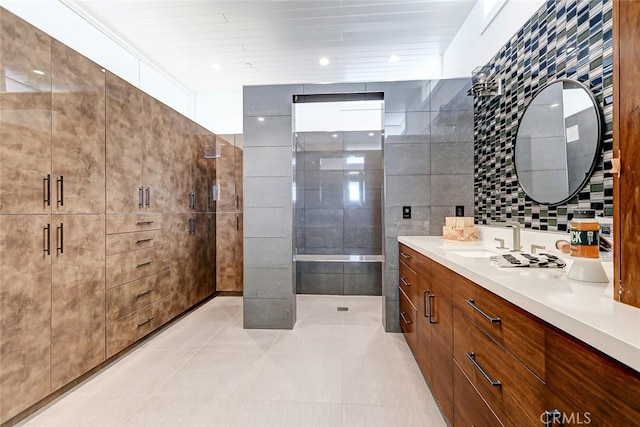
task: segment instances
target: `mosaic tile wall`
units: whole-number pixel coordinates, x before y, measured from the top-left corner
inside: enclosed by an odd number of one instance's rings
[[[612,153],[613,90],[612,41],[612,0],[550,0],[536,12],[487,65],[491,66],[493,74],[502,81],[503,93],[497,97],[478,97],[474,99],[475,165],[474,193],[476,209],[475,216],[477,224],[486,224],[496,221],[519,220],[526,228],[555,231],[565,231],[575,208],[595,209],[597,215],[613,216],[613,179],[610,172]],[[514,146],[518,124],[526,107],[538,90],[547,83],[560,78],[577,80],[589,87],[597,100],[603,115],[603,152],[593,175],[581,192],[566,204],[553,207],[538,204],[527,197],[517,182],[513,159]]]

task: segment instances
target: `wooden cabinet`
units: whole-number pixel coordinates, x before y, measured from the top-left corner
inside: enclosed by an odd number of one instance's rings
[[[640,244],[640,227],[637,219],[640,215],[640,177],[637,172],[640,167],[640,148],[637,142],[637,137],[640,133],[640,87],[638,83],[640,76],[640,3],[635,1],[613,0],[613,43],[614,47],[613,82],[614,91],[613,96],[613,121],[614,157],[619,158],[621,162],[621,172],[619,176],[614,173],[614,231],[615,235],[614,264],[614,298],[624,303],[640,307],[640,266],[638,262],[638,248]]]
[[[489,407],[460,367],[454,363],[453,377],[454,401],[454,412],[453,425],[465,427],[473,426],[480,427],[502,427],[503,425],[492,410]]]

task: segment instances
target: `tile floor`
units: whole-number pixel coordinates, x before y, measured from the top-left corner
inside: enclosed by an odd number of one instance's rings
[[[417,427],[446,426],[444,421],[401,333],[385,333],[381,325],[381,297],[299,295],[297,300],[298,320],[293,330],[242,330],[242,297],[218,297],[192,312],[98,374],[25,420],[21,425],[32,426],[96,427],[149,426],[292,426],[299,427],[316,426]],[[349,306],[349,312],[337,312],[337,306]]]

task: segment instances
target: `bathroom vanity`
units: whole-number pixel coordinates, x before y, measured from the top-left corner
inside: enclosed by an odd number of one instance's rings
[[[438,237],[399,237],[399,281],[400,323],[409,345],[444,414],[453,426],[506,426],[575,425],[626,426],[637,425],[640,415],[640,337],[637,330],[640,320],[640,310],[614,301],[611,297],[611,286],[567,279],[566,269],[524,268],[496,268],[489,263],[490,251],[478,244],[451,244]]]

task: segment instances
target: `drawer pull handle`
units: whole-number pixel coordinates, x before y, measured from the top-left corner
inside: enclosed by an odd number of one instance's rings
[[[147,238],[143,239],[140,239],[136,241],[136,244],[144,243],[149,242],[153,240],[153,238]]]
[[[140,293],[136,294],[136,298],[139,298],[152,292],[155,289],[149,289]]]
[[[154,317],[151,317],[140,323],[138,323],[137,328],[139,328],[147,324],[153,320],[154,320]]]
[[[427,301],[427,295],[428,295],[430,291],[428,290],[424,290],[423,293],[423,308],[424,316],[425,318],[429,318],[431,314],[429,310],[429,314],[427,314],[427,304],[426,299]]]
[[[435,318],[433,314],[433,302],[435,298],[435,294],[430,294],[428,297],[429,301],[429,305],[428,303],[429,309],[429,323],[432,324],[436,324]]]
[[[408,287],[412,286],[411,285],[411,283],[407,281],[404,277],[401,277],[400,279],[403,284]]]
[[[412,322],[406,318],[405,314],[407,313],[403,312],[400,312],[400,315],[405,323],[406,324],[411,324]]]
[[[154,221],[139,221],[135,224],[140,225],[149,225],[154,223]]]
[[[411,259],[411,256],[408,255],[403,252],[400,253],[400,254],[403,259]]]
[[[466,355],[475,367],[492,386],[500,387],[502,385],[500,381],[494,380],[490,377],[476,360],[475,357],[475,353],[473,352],[467,352]]]
[[[492,317],[483,311],[477,306],[475,304],[473,299],[466,299],[465,302],[481,315],[488,321],[492,323],[497,323],[501,322],[501,318],[499,317]]]
[[[149,265],[153,263],[155,261],[151,260],[149,261],[147,261],[136,265],[136,269],[137,268]]]

